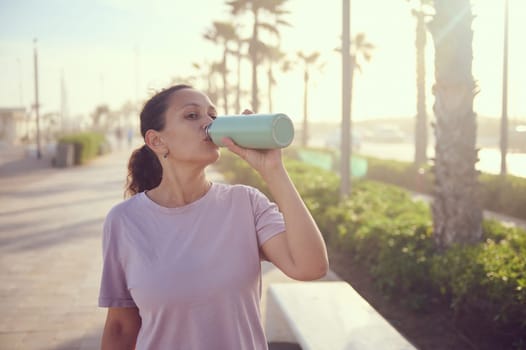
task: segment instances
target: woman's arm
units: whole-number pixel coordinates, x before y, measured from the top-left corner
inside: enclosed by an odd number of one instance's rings
[[[125,308],[109,307],[101,343],[101,350],[134,350],[136,343],[138,333],[141,326],[141,317],[140,319],[138,308]]]
[[[266,257],[290,277],[299,280],[313,280],[323,277],[327,273],[329,265],[326,248],[322,235],[284,168],[273,172],[264,178],[272,194],[275,201],[284,217],[286,228],[285,234],[275,236],[263,244],[262,249]]]
[[[248,162],[262,177],[268,186],[276,203],[284,217],[286,228],[284,234],[276,235],[263,244],[262,250],[266,258],[274,264],[290,277],[299,280],[313,280],[323,277],[327,272],[329,266],[326,247],[322,236],[316,224],[297,191],[282,162],[280,149],[259,151],[242,148],[236,145],[230,140],[222,140],[231,151],[237,154]]]

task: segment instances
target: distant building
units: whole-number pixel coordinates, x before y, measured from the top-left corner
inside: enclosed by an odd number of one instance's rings
[[[27,121],[26,110],[22,106],[17,108],[0,108],[0,142],[9,145],[15,145],[21,143],[24,138],[27,137]]]

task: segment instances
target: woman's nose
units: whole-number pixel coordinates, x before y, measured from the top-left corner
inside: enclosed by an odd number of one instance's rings
[[[211,123],[213,122],[214,118],[208,116],[204,118],[202,120],[201,126],[200,124],[201,129],[206,130]]]
[[[211,117],[212,116],[207,115],[204,119],[202,127],[209,125],[215,118]]]

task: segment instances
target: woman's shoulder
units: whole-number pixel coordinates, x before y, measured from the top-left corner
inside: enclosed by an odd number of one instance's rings
[[[254,187],[248,185],[242,184],[232,184],[218,183],[214,183],[214,186],[216,193],[220,194],[222,193],[226,193],[232,195],[247,194],[251,194],[255,192],[259,192],[259,190]]]
[[[251,203],[258,202],[261,200],[268,200],[268,198],[262,191],[255,187],[249,185],[241,184],[220,184],[214,183],[215,190],[215,194],[216,198],[223,200],[230,199],[236,202],[240,202],[244,200],[251,202]]]
[[[130,197],[114,205],[109,211],[107,215],[108,218],[118,217],[131,212],[132,211],[137,210],[138,205],[139,206],[142,199],[140,198],[145,194],[141,192]]]

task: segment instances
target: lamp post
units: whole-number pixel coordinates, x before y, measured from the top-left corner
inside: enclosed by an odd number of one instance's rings
[[[508,111],[507,107],[508,103],[508,33],[509,11],[509,4],[508,0],[506,0],[505,3],[504,34],[503,67],[503,75],[502,98],[502,105],[501,128],[500,144],[501,158],[501,164],[500,175],[505,176],[507,172],[507,162],[506,162],[508,143]]]
[[[34,44],[34,71],[35,93],[35,102],[36,124],[37,158],[41,159],[42,156],[41,151],[40,128],[39,104],[38,78],[38,67],[37,44],[37,40],[36,38],[33,40]]]
[[[351,123],[351,108],[350,104],[351,98],[351,76],[350,41],[350,0],[342,0],[342,83],[342,111],[341,134],[341,160],[340,164],[341,166],[340,173],[341,177],[340,190],[340,195],[342,199],[349,196],[351,191],[350,175],[351,147],[351,137],[350,133]]]

